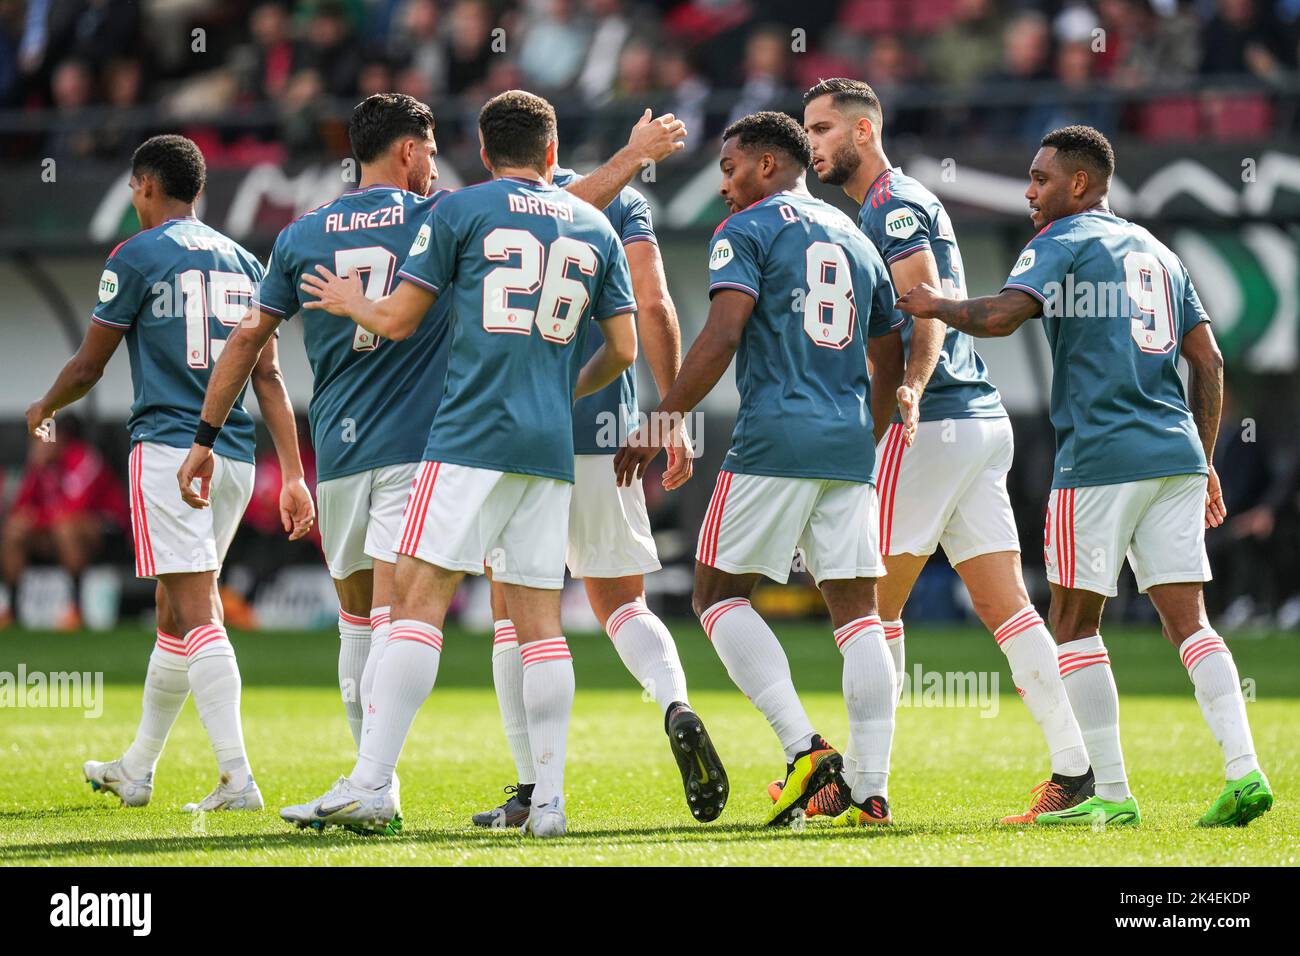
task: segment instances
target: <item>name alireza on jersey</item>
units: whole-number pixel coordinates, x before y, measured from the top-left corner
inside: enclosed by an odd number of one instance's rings
[[[331,233],[380,228],[404,224],[406,221],[404,205],[399,203],[368,212],[361,211],[343,212],[331,212],[325,216],[324,232]]]

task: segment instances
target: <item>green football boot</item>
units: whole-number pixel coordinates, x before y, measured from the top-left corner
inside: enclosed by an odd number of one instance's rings
[[[1274,796],[1268,780],[1260,770],[1255,770],[1236,780],[1227,782],[1221,793],[1206,813],[1198,820],[1197,825],[1203,827],[1245,826],[1251,821],[1267,812],[1273,804]]]
[[[804,814],[806,806],[820,790],[838,777],[842,768],[842,757],[824,738],[815,734],[809,749],[797,755],[787,769],[787,776],[768,817],[765,826],[780,826],[788,824],[795,816]]]
[[[1098,796],[1094,795],[1078,804],[1067,809],[1036,814],[1035,824],[1041,826],[1064,825],[1081,825],[1102,828],[1110,826],[1135,826],[1141,823],[1141,815],[1135,798],[1131,796],[1123,801],[1117,802],[1105,800]]]

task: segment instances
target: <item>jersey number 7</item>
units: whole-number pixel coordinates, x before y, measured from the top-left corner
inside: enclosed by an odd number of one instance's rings
[[[397,257],[391,252],[381,246],[370,246],[335,251],[335,274],[340,276],[353,272],[359,273],[364,283],[364,294],[368,299],[377,300],[388,294],[393,280]],[[354,333],[352,347],[354,351],[373,351],[378,345],[378,336],[357,325]]]

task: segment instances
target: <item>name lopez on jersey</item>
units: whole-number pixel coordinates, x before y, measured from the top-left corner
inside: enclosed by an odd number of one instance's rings
[[[405,223],[405,207],[401,204],[395,204],[371,212],[353,211],[349,213],[335,212],[326,215],[324,229],[325,233],[343,232],[399,225]]]

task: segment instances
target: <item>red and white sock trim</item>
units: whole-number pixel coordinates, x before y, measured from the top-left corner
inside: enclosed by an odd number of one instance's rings
[[[1074,672],[1093,665],[1099,664],[1110,665],[1108,653],[1100,641],[1098,635],[1096,647],[1086,650],[1068,650],[1063,647],[1058,650],[1058,659],[1060,674],[1062,678]]]
[[[1220,652],[1230,653],[1226,644],[1218,634],[1209,629],[1205,629],[1186,639],[1180,647],[1179,651],[1181,659],[1190,675],[1196,665],[1207,656]]]
[[[1021,633],[1043,624],[1042,618],[1031,604],[1011,617],[994,631],[995,640],[1000,647],[1007,641]]]
[[[370,617],[366,616],[352,614],[340,608],[338,614],[340,624],[345,624],[357,627],[371,628],[371,623]]]
[[[443,643],[443,636],[441,631],[429,623],[416,620],[399,620],[392,623],[389,635],[388,642],[392,643],[398,641],[412,641],[426,645],[437,651],[441,651]]]
[[[882,625],[886,641],[890,641],[903,638],[904,636],[904,623],[900,620],[895,621],[882,621]]]
[[[730,611],[743,606],[751,606],[749,599],[741,598],[731,598],[717,603],[708,608],[701,614],[700,619],[707,636],[712,642],[712,632],[718,620],[725,614]]]
[[[369,620],[369,625],[372,631],[376,630],[391,623],[390,614],[390,606],[372,608]]]
[[[520,645],[520,653],[523,667],[526,669],[532,666],[550,661],[566,661],[572,659],[565,637],[562,636],[530,642]]]
[[[849,622],[833,632],[836,644],[841,653],[845,652],[850,644],[856,640],[861,634],[873,627],[883,629],[881,619],[876,615],[868,615]]]
[[[618,631],[627,623],[634,618],[642,616],[654,616],[646,604],[639,599],[619,607],[612,613],[606,623],[606,632],[611,640],[615,639]]]
[[[518,644],[517,631],[511,620],[508,619],[494,622],[494,635],[493,644],[494,650],[505,646]]]
[[[156,630],[156,645],[157,649],[176,656],[182,657],[186,657],[186,643],[184,638],[179,638],[168,634],[160,630]]]
[[[198,627],[187,633],[184,640],[186,657],[192,661],[200,651],[209,646],[219,642],[229,643],[227,634],[224,627],[209,624]]]

